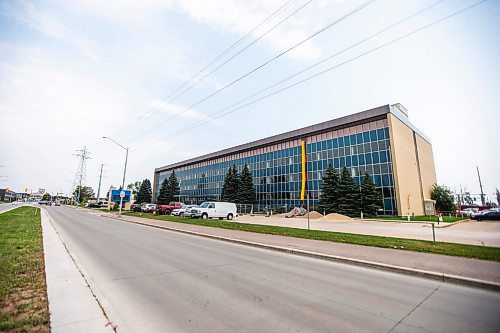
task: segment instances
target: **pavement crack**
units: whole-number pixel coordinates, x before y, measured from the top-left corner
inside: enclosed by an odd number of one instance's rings
[[[418,308],[428,299],[442,286],[440,285],[439,285],[432,291],[423,299],[409,312],[392,327],[388,332],[389,333],[393,332],[394,329],[398,326],[407,318]]]

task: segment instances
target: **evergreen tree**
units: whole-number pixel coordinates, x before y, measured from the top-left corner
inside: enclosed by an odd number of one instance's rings
[[[137,202],[138,204],[145,203],[150,203],[152,199],[152,193],[151,184],[149,180],[150,179],[145,179],[142,183],[137,196]]]
[[[254,204],[256,201],[256,193],[255,188],[253,182],[253,178],[251,173],[248,168],[246,163],[239,177],[239,187],[237,193],[238,197],[236,202],[246,204]]]
[[[367,173],[365,173],[363,182],[361,186],[360,196],[361,194],[360,203],[360,208],[363,213],[368,216],[375,216],[378,209],[383,207],[383,198],[382,194],[379,189],[377,189],[373,181],[372,176]]]
[[[353,179],[350,174],[348,169],[344,166],[341,176],[339,184],[338,195],[338,208],[337,212],[344,215],[353,216],[357,216],[359,209],[359,190]]]
[[[175,174],[175,169],[169,176],[167,184],[168,202],[173,201],[181,201],[177,199],[179,199],[180,191],[180,186],[177,178]]]
[[[323,177],[323,184],[321,190],[318,204],[318,208],[321,213],[325,212],[326,214],[335,212],[338,210],[339,184],[340,181],[338,173],[330,164],[327,168]]]
[[[225,177],[221,195],[221,200],[229,202],[237,202],[238,198],[239,183],[239,179],[236,167],[234,164],[233,166],[229,168],[226,177]]]
[[[160,188],[157,200],[157,203],[163,205],[163,204],[167,204],[171,201],[169,197],[168,188],[168,180],[166,177],[162,182]]]

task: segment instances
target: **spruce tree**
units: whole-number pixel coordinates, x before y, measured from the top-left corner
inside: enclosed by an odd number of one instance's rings
[[[339,184],[338,199],[338,213],[345,215],[352,216],[357,216],[359,211],[359,190],[353,179],[350,174],[348,169],[344,166],[341,176]]]
[[[221,195],[221,200],[229,202],[237,202],[238,198],[239,184],[239,178],[237,172],[236,166],[234,165],[229,168],[226,177],[225,177]]]
[[[318,208],[321,213],[325,212],[326,214],[336,212],[338,209],[339,185],[340,179],[337,171],[330,164],[327,168],[323,177],[323,184],[321,190],[318,204]]]
[[[378,209],[383,207],[383,199],[380,189],[377,189],[370,174],[365,173],[363,182],[361,186],[361,190],[360,192],[361,196],[360,201],[360,208],[363,213],[368,216],[375,216]]]
[[[174,171],[173,170],[170,176],[169,176],[167,184],[168,194],[168,202],[175,201],[181,201],[177,199],[179,199],[180,189],[179,183]]]
[[[238,196],[237,201],[238,203],[249,204],[254,204],[256,200],[256,193],[255,188],[253,182],[253,178],[251,173],[248,168],[246,163],[239,177],[239,187],[237,192]]]
[[[137,203],[150,203],[152,198],[152,193],[151,184],[149,180],[150,179],[145,179],[142,183],[140,188],[139,190]]]
[[[157,200],[158,205],[159,204],[167,204],[170,202],[168,190],[168,179],[166,178],[162,181]]]

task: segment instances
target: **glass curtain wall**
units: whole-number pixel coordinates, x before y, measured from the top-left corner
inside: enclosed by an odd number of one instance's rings
[[[239,173],[246,163],[252,173],[256,191],[257,209],[267,206],[274,208],[279,206],[290,207],[305,205],[300,199],[302,169],[300,140],[297,139],[253,150],[180,167],[175,169],[181,188],[180,202],[198,204],[206,200],[220,200],[222,186],[228,169],[235,164]],[[340,174],[344,166],[347,168],[358,185],[362,182],[365,172],[370,174],[383,195],[384,201],[383,213],[392,215],[397,213],[395,198],[393,173],[389,132],[386,119],[372,122],[303,138],[306,142],[307,178],[307,190],[309,194],[311,206],[316,207],[322,185],[322,177],[328,165],[332,165]],[[159,174],[156,190],[157,194],[162,180],[168,178],[172,169]]]

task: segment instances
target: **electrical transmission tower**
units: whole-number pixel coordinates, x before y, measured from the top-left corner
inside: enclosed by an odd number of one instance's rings
[[[91,158],[90,156],[90,152],[86,149],[86,145],[83,149],[77,150],[76,151],[77,153],[72,155],[79,157],[80,160],[79,163],[73,187],[73,191],[71,192],[74,192],[74,188],[76,185],[77,182],[78,184],[78,191],[77,202],[80,203],[81,201],[81,193],[82,185],[85,181],[86,177],[86,161]]]

